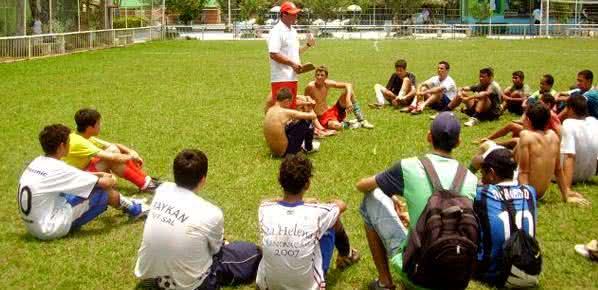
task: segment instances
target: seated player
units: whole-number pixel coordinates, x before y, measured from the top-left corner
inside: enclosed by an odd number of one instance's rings
[[[477,256],[478,262],[475,277],[479,280],[502,288],[504,282],[499,275],[501,268],[501,261],[504,255],[503,246],[510,236],[510,231],[504,231],[511,228],[511,222],[509,218],[508,205],[509,203],[516,218],[515,227],[524,229],[531,237],[535,237],[537,222],[536,194],[534,188],[528,185],[519,185],[514,177],[514,171],[517,165],[510,150],[506,149],[495,149],[484,158],[481,166],[482,178],[482,185],[477,187],[477,194],[474,203],[474,210],[480,221],[479,229],[481,238]],[[520,280],[531,280],[537,282],[537,276],[523,275]]]
[[[512,134],[512,138],[506,141],[497,143],[510,149],[512,149],[516,146],[519,134],[523,129],[531,129],[531,125],[526,115],[524,113],[522,122],[518,121],[514,121],[509,123],[491,135],[476,142],[478,145],[488,140],[495,140],[510,133]],[[535,105],[544,105],[549,109],[551,116],[545,130],[553,130],[558,135],[560,135],[561,122],[560,121],[557,114],[552,110],[556,105],[554,98],[549,94],[544,94],[539,102],[537,102],[526,108],[530,108]]]
[[[297,105],[296,109],[303,112],[309,112],[313,111],[314,106],[315,102],[311,97],[302,95],[296,95]],[[323,138],[335,135],[339,132],[335,130],[324,128],[319,122],[317,118],[312,121],[314,129],[314,138]]]
[[[136,185],[141,191],[150,192],[154,192],[159,184],[159,182],[148,175],[142,170],[143,160],[137,152],[121,144],[110,143],[97,138],[101,129],[102,119],[100,113],[93,109],[84,108],[78,111],[75,115],[75,120],[77,127],[77,132],[70,135],[70,144],[68,153],[63,159],[66,163],[79,169],[94,172],[109,172],[125,179]]]
[[[408,231],[401,221],[395,203],[390,197],[396,194],[401,195],[406,199],[411,223],[409,230],[413,230],[429,198],[433,193],[433,189],[421,162],[418,158],[409,158],[398,161],[391,167],[377,175],[361,179],[356,185],[357,189],[365,194],[360,210],[366,226],[366,235],[373,260],[377,270],[378,279],[370,284],[370,289],[395,289],[389,266],[402,276],[402,282],[408,283],[406,275],[403,271],[403,248],[408,235]],[[433,152],[425,155],[432,163],[444,188],[449,188],[457,172],[459,162],[451,157],[451,152],[460,144],[460,124],[452,112],[441,112],[432,123],[431,128],[427,135],[427,141],[432,144]],[[474,200],[477,177],[468,171],[460,194]]]
[[[521,71],[516,71],[512,73],[512,85],[506,88],[502,93],[502,97],[501,112],[507,110],[512,113],[518,114],[519,115],[523,114],[523,102],[529,97],[530,93],[530,89],[528,85],[524,83],[524,73]]]
[[[465,105],[465,109],[461,110],[471,118],[463,124],[469,127],[476,125],[481,121],[486,121],[498,119],[500,115],[500,111],[499,107],[501,90],[499,84],[493,80],[493,70],[490,68],[482,68],[479,73],[479,84],[471,86],[464,87],[460,89],[455,100],[455,107],[459,105],[462,101]],[[471,95],[468,92],[478,93]]]
[[[175,158],[173,164],[174,183],[164,183],[158,188],[151,204],[151,211],[145,223],[142,240],[134,272],[146,287],[154,289],[190,289],[207,290],[220,289],[221,287],[253,282],[261,256],[260,250],[255,244],[246,242],[229,242],[224,239],[224,220],[222,210],[198,195],[205,185],[208,168],[208,160],[203,152],[193,149],[184,149]]]
[[[526,114],[531,123],[531,129],[521,131],[519,140],[514,150],[515,158],[518,163],[518,180],[520,184],[529,184],[535,188],[538,200],[542,199],[551,183],[552,177],[555,176],[561,195],[563,201],[575,203],[586,204],[587,202],[581,194],[573,191],[567,186],[561,165],[560,150],[560,142],[559,138],[555,132],[551,130],[544,130],[550,118],[550,112],[545,106],[535,105],[528,109]]]
[[[410,103],[416,93],[416,76],[411,72],[407,72],[407,61],[400,59],[395,62],[395,73],[392,74],[387,83],[386,87],[379,84],[374,85],[374,89],[376,97],[376,103],[369,104],[370,107],[375,108],[381,108],[385,105],[385,101],[388,101],[392,106],[396,107]]]
[[[311,97],[315,102],[315,111],[318,116],[319,123],[326,128],[336,130],[340,130],[344,128],[357,128],[361,127],[369,129],[375,127],[365,119],[358,103],[354,95],[353,86],[349,83],[338,82],[328,79],[328,69],[324,66],[319,66],[315,71],[315,81],[311,81],[305,89],[305,95]],[[327,100],[328,93],[330,88],[342,89],[342,93],[333,107],[328,107]],[[354,114],[358,122],[344,122],[347,112]]]
[[[593,77],[592,71],[588,70],[582,70],[577,74],[576,83],[576,88],[570,91],[558,93],[555,97],[556,101],[561,103],[566,104],[569,97],[572,96],[581,95],[585,97],[587,101],[588,112],[590,116],[598,119],[598,91],[592,87]],[[559,118],[563,121],[567,115],[567,108],[565,107],[559,114]]]
[[[417,96],[418,101],[422,101],[411,111],[414,115],[420,113],[428,106],[438,111],[449,111],[458,105],[455,99],[457,92],[456,82],[448,75],[450,68],[449,62],[444,61],[438,62],[437,75],[432,77],[421,84],[418,89]],[[429,118],[433,119],[437,116],[434,115]],[[414,101],[412,108],[413,108],[417,101]]]
[[[554,97],[557,93],[557,91],[553,89],[554,81],[554,77],[550,74],[545,74],[540,81],[539,90],[534,92],[526,99],[524,101],[522,105],[523,109],[526,110],[528,106],[533,104],[540,100],[540,97],[545,94],[549,94]]]
[[[577,95],[569,98],[567,102],[568,109],[562,127],[561,150],[561,157],[563,160],[563,168],[565,179],[565,185],[569,187],[574,183],[587,181],[596,174],[597,170],[598,146],[598,121],[595,117],[588,116],[588,101],[582,96]]]
[[[60,238],[80,228],[104,212],[110,206],[118,209],[122,208],[130,217],[137,218],[145,216],[149,208],[142,201],[129,199],[121,195],[112,188],[116,182],[115,178],[110,174],[101,172],[93,173],[82,171],[59,160],[68,153],[70,129],[63,125],[57,124],[45,127],[39,134],[39,140],[45,155],[37,157],[27,167],[21,177],[19,182],[18,201],[21,217],[29,233],[40,239],[47,240]]]
[[[358,261],[359,257],[358,253],[350,247],[349,239],[339,218],[346,208],[345,203],[339,200],[329,203],[306,202],[303,197],[310,186],[310,180],[312,176],[312,163],[302,154],[287,156],[280,167],[278,180],[283,190],[283,198],[277,201],[266,201],[261,204],[259,210],[259,218],[263,257],[260,263],[256,280],[258,289],[325,289],[325,280],[335,245],[338,250],[336,264],[337,268],[344,268]]]
[[[320,143],[314,140],[314,129],[312,123],[317,117],[313,110],[306,112],[290,109],[292,101],[292,95],[289,89],[283,88],[278,92],[277,101],[273,106],[269,108],[265,116],[264,123],[264,135],[270,149],[275,156],[281,157],[287,154],[295,154],[303,149],[309,152],[314,152],[319,150]]]

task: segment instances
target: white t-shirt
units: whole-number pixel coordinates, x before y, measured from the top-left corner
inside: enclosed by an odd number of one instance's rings
[[[457,94],[457,89],[456,84],[452,77],[448,76],[442,81],[441,82],[439,76],[433,76],[424,83],[426,83],[432,86],[432,88],[438,87],[442,87],[444,90],[444,94],[452,101]]]
[[[593,117],[588,117],[584,120],[574,119],[566,119],[563,123],[561,129],[561,154],[575,154],[575,167],[573,175],[573,182],[575,182],[587,180],[596,173],[598,153],[598,121]],[[563,155],[562,160],[565,160]]]
[[[325,279],[322,267],[322,259],[319,242],[324,233],[336,223],[339,215],[339,208],[334,204],[289,204],[282,202],[263,202],[259,209],[259,218],[263,256],[258,268],[256,283],[260,289],[295,289],[299,290],[318,289],[325,287]]]
[[[300,59],[299,52],[300,46],[296,30],[292,27],[290,28],[280,21],[270,30],[268,44],[269,53],[279,53],[285,56],[294,62],[300,64]],[[271,59],[270,58],[271,70],[271,82],[276,82],[297,81],[298,79],[297,75],[294,71],[291,66],[279,63]]]
[[[73,210],[70,204],[65,199],[63,193],[87,198],[97,183],[98,177],[80,170],[54,158],[43,156],[39,156],[30,163],[22,174],[19,183],[18,199],[20,215],[30,233],[40,239],[50,239],[59,238],[68,234],[73,220],[77,218],[73,216]]]
[[[193,289],[199,286],[209,272],[212,261],[214,255],[219,252],[223,242],[224,226],[223,212],[217,207],[188,190],[177,186],[173,183],[165,183],[157,189],[150,207],[150,211],[144,226],[143,239],[138,252],[138,257],[135,268],[135,274],[139,279],[160,278],[167,280],[178,289]]]

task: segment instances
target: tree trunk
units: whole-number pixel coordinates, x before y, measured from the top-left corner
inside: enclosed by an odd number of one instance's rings
[[[25,35],[26,31],[26,18],[25,12],[26,8],[25,3],[26,0],[17,0],[16,4],[17,4],[16,27],[16,34],[19,35]]]

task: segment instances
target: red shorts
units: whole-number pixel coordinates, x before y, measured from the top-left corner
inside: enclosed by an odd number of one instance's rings
[[[319,121],[322,126],[327,127],[329,121],[334,121],[341,122],[345,119],[346,115],[345,109],[341,107],[339,103],[338,102],[333,106],[331,107],[325,112],[320,116],[318,117]]]
[[[276,96],[278,93],[282,88],[286,88],[290,89],[293,96],[291,107],[289,107],[293,109],[296,108],[297,84],[298,85],[297,81],[289,81],[285,82],[275,82],[271,83],[271,94],[273,102],[276,102]]]
[[[101,161],[99,157],[93,157],[90,161],[87,167],[86,167],[85,171],[92,172],[99,172],[99,171],[96,167],[97,164]]]

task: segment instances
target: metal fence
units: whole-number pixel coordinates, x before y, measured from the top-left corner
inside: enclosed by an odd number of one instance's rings
[[[165,36],[165,31],[160,26],[149,27],[122,29],[102,30],[53,34],[25,36],[7,37],[0,38],[0,61],[4,62],[16,60],[57,55],[89,50],[122,46],[154,40],[163,39]]]
[[[478,37],[483,37],[503,39],[524,39],[546,37],[575,37],[598,38],[598,24],[553,24],[547,25],[525,24],[434,24],[430,25],[298,25],[294,26],[300,34],[308,32],[318,38],[345,39],[374,39],[378,40],[398,38],[403,39],[427,39],[431,38],[444,39],[460,39]],[[228,40],[251,39],[262,39],[267,38],[272,25],[235,25],[230,32],[225,32],[225,25],[196,25],[194,26],[169,26],[167,30],[170,34],[180,38],[204,40]]]

